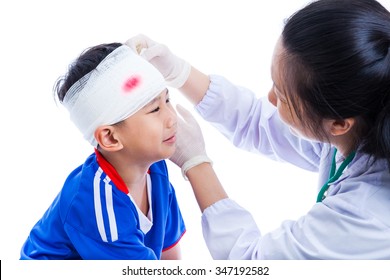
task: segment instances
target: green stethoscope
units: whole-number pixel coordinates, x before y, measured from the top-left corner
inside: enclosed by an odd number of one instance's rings
[[[316,203],[317,202],[322,202],[324,198],[325,199],[326,195],[325,194],[328,189],[330,184],[337,180],[342,174],[344,170],[353,159],[356,153],[354,152],[348,155],[348,157],[344,160],[336,172],[336,159],[337,149],[335,149],[333,156],[333,158],[330,172],[328,181],[324,184],[318,194]]]

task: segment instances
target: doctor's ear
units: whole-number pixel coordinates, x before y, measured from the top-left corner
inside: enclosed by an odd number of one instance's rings
[[[105,125],[107,126],[99,126],[95,131],[94,135],[99,145],[103,150],[110,151],[112,152],[122,150],[123,146],[117,134],[117,132],[114,127],[110,125]]]
[[[353,127],[355,123],[356,120],[353,118],[345,118],[347,119],[337,120],[329,120],[325,121],[325,125],[327,126],[328,130],[332,136],[340,136],[344,135],[350,131]]]

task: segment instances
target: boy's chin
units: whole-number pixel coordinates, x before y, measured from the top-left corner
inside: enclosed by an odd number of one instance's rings
[[[162,160],[168,160],[173,156],[176,149],[175,148],[173,149],[169,152],[168,152],[163,155],[162,155],[160,159],[156,160],[156,162]]]

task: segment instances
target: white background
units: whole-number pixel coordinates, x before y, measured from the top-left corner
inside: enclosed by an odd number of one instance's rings
[[[285,19],[309,1],[303,0],[278,0],[268,1],[242,0],[199,0],[195,1],[163,0],[89,1],[73,0],[61,1],[24,0],[20,1],[3,1],[0,5],[1,74],[0,79],[1,163],[0,260],[17,260],[22,245],[36,221],[40,218],[61,188],[66,176],[85,159],[93,150],[70,121],[66,111],[54,101],[52,89],[57,78],[65,73],[69,64],[86,48],[100,43],[121,42],[139,33],[144,33],[156,41],[166,44],[176,54],[184,58],[205,73],[223,75],[235,83],[250,88],[260,97],[266,95],[271,86],[270,63],[274,45],[283,27]],[[261,156],[238,150],[206,122],[197,117],[203,130],[209,155],[214,161],[214,166],[223,184],[230,196],[253,213],[263,234],[274,229],[285,219],[295,219],[306,213],[315,202],[317,185],[316,174],[309,173],[283,163],[276,163]],[[187,232],[181,242],[184,260],[206,261],[211,259],[202,237],[200,222],[201,214],[192,193],[189,183],[182,178],[179,169],[169,162],[171,182],[175,187],[187,228]],[[180,103],[194,112],[191,105],[176,90],[170,89],[172,103]],[[388,0],[381,0],[382,4],[389,6]]]

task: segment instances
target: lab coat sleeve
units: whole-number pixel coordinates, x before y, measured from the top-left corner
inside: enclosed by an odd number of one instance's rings
[[[224,78],[219,76],[210,76],[211,82],[208,90],[204,98],[195,108],[200,115],[214,126],[236,146],[247,151],[259,153],[276,160],[289,162],[297,166],[310,171],[318,171],[322,147],[322,144],[299,138],[292,134],[289,129],[280,119],[274,106],[270,103],[266,97],[258,99],[254,93],[242,87],[235,86]]]
[[[207,246],[213,259],[221,260],[228,259],[251,259],[251,255],[257,249],[252,249],[254,243],[255,247],[261,237],[261,234],[251,214],[232,200],[230,199],[223,199],[205,209],[205,210],[202,216],[202,225],[203,235]]]
[[[388,227],[366,212],[360,212],[351,204],[345,201],[338,201],[339,197],[327,198],[327,203],[316,203],[308,213],[296,221],[287,220],[282,223],[280,227],[262,236],[251,214],[229,198],[219,201],[204,210],[202,217],[203,235],[212,257],[216,259],[245,260],[254,260],[267,259],[271,260],[282,259],[378,259],[388,258],[390,241],[389,242],[390,233]]]

